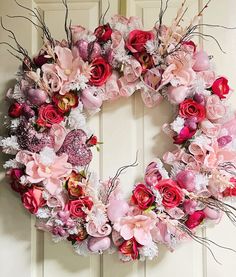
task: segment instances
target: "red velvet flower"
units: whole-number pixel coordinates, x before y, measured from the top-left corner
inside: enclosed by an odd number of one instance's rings
[[[173,208],[177,206],[182,202],[183,198],[183,194],[176,182],[170,179],[164,179],[160,181],[159,182],[156,186],[155,186],[162,196],[162,203],[164,207],[169,209]]]
[[[138,249],[139,245],[133,237],[132,239],[125,241],[119,246],[119,250],[122,254],[126,256],[130,256],[133,260],[137,259],[139,255]]]
[[[200,122],[205,119],[206,115],[205,107],[192,99],[185,99],[179,106],[179,115],[184,118],[188,119],[193,117],[196,118],[197,122]]]
[[[213,84],[212,87],[212,92],[217,95],[222,99],[226,98],[225,95],[227,95],[229,93],[230,89],[228,84],[228,80],[224,77],[219,77],[221,78],[216,79]]]
[[[155,199],[154,195],[151,189],[147,188],[148,187],[141,183],[137,185],[134,190],[133,193],[131,200],[134,204],[138,206],[141,210],[145,210],[149,208],[153,203]]]

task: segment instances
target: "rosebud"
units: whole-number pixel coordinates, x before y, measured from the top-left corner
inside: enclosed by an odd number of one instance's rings
[[[17,118],[21,116],[22,114],[22,105],[16,102],[14,103],[10,106],[8,111],[8,115],[13,118]]]

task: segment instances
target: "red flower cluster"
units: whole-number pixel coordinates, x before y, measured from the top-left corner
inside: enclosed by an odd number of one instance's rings
[[[96,58],[91,64],[92,67],[90,80],[89,81],[91,85],[98,86],[102,86],[112,74],[112,68],[111,66],[104,58],[100,57],[98,58]]]
[[[151,189],[149,189],[146,185],[141,183],[136,186],[133,192],[132,199],[131,197],[131,202],[138,206],[141,210],[145,210],[149,208],[154,202],[155,198],[153,193]]]

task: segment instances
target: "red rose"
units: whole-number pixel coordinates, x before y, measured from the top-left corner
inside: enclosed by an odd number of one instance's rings
[[[139,255],[138,249],[139,245],[133,237],[132,239],[125,241],[119,246],[119,250],[122,254],[126,256],[130,256],[133,260],[137,259]]]
[[[44,127],[50,127],[54,124],[57,124],[63,121],[64,117],[62,113],[58,111],[58,109],[54,106],[51,104],[45,104],[47,105],[42,105],[39,109],[38,119],[37,120],[37,124]]]
[[[185,99],[179,106],[179,115],[184,118],[188,119],[193,117],[196,118],[197,122],[200,122],[205,119],[206,115],[205,107],[192,99]]]
[[[182,144],[193,137],[196,132],[196,130],[191,131],[189,127],[185,126],[186,127],[183,127],[178,135],[173,137],[175,145],[176,144]]]
[[[97,38],[98,42],[107,42],[110,38],[111,40],[112,30],[109,24],[105,24],[105,25],[100,26],[95,29],[94,33]]]
[[[111,75],[112,73],[112,68],[110,65],[104,58],[100,57],[98,58],[96,58],[91,64],[92,67],[90,80],[89,81],[91,85],[98,86],[102,86]]]
[[[227,95],[229,93],[230,89],[228,84],[228,80],[226,78],[222,77],[221,77],[217,79],[216,79],[213,84],[212,87],[212,92],[217,95],[222,99],[226,98],[225,95]]]
[[[153,40],[154,38],[154,34],[150,31],[134,30],[130,32],[128,38],[126,42],[126,47],[133,53],[142,52],[146,51],[145,47],[146,43],[148,40]]]
[[[231,196],[236,196],[236,179],[232,177],[230,180],[230,182],[231,182],[233,186],[225,189],[223,192],[223,197],[229,197],[227,196],[233,197]]]
[[[28,190],[28,191],[23,194],[21,198],[23,203],[24,207],[29,210],[29,212],[33,214],[37,213],[38,209],[44,205],[45,203],[45,201],[42,196],[42,189],[37,187],[35,187]]]
[[[8,111],[8,115],[13,118],[17,118],[21,116],[23,111],[23,106],[20,104],[16,102],[14,103],[9,107]]]
[[[134,204],[138,206],[141,210],[145,210],[149,208],[153,203],[155,199],[153,192],[143,184],[141,184],[141,183],[137,185],[134,190],[133,193],[131,200]]]
[[[193,229],[198,226],[198,225],[202,223],[202,222],[205,218],[206,217],[205,213],[201,210],[199,211],[195,211],[193,214],[189,215],[189,216],[186,222],[185,221],[185,225],[190,229]]]
[[[181,203],[183,199],[183,195],[182,191],[179,187],[176,182],[170,179],[163,179],[155,186],[162,196],[162,203],[164,207],[169,209],[173,208],[177,206]]]
[[[90,198],[86,196],[87,197],[81,197],[81,198],[77,200],[73,200],[69,202],[69,210],[71,215],[75,217],[82,218],[84,219],[86,216],[85,209],[91,210],[93,203],[90,199]]]

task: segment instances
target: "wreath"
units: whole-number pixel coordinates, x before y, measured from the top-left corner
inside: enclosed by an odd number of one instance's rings
[[[190,238],[204,245],[211,251],[210,244],[215,242],[196,234],[197,229],[210,223],[218,223],[223,213],[235,224],[236,219],[235,208],[223,200],[236,196],[236,127],[236,118],[226,103],[230,90],[227,78],[215,75],[210,56],[204,51],[199,49],[192,39],[196,34],[204,37],[204,33],[198,33],[199,21],[210,0],[186,27],[180,26],[186,10],[183,2],[171,26],[163,25],[163,17],[168,5],[168,0],[161,8],[158,21],[151,31],[144,31],[140,19],[133,17],[113,16],[109,23],[101,24],[92,32],[80,26],[73,26],[69,23],[67,2],[63,0],[66,14],[65,23],[66,40],[58,41],[54,39],[40,14],[16,2],[22,8],[30,11],[39,24],[25,17],[44,33],[44,43],[39,53],[32,58],[18,42],[14,33],[2,25],[14,40],[15,46],[6,42],[11,53],[21,61],[15,86],[7,91],[7,98],[9,105],[8,116],[5,123],[8,128],[8,136],[1,138],[2,151],[14,156],[3,165],[10,179],[9,183],[14,191],[18,193],[25,208],[36,217],[36,228],[52,234],[53,241],[58,242],[64,240],[68,240],[79,255],[85,255],[118,252],[121,261],[152,259],[158,256],[158,245],[163,244],[171,251],[181,242]],[[175,108],[175,118],[173,122],[164,124],[163,129],[173,139],[176,149],[165,154],[163,158],[165,163],[172,166],[169,174],[160,159],[154,159],[147,167],[142,180],[134,185],[129,199],[123,199],[119,175],[129,167],[135,166],[137,162],[120,168],[115,176],[103,181],[99,179],[97,174],[90,170],[89,165],[93,158],[93,149],[99,148],[100,141],[88,126],[87,120],[101,109],[103,101],[110,101],[122,97],[129,97],[135,93],[140,93],[146,107],[154,107],[165,97]]]

